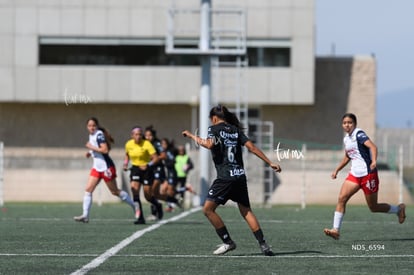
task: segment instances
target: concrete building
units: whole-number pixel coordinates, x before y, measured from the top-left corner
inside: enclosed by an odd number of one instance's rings
[[[0,57],[0,138],[8,146],[55,146],[74,147],[79,146],[84,135],[84,124],[87,117],[95,115],[113,132],[121,147],[131,127],[136,124],[145,125],[153,124],[161,135],[179,139],[179,129],[197,127],[194,123],[197,109],[201,74],[197,57],[189,56],[165,55],[168,13],[172,2],[181,9],[200,8],[200,1],[145,1],[118,0],[96,1],[76,0],[70,1],[40,0],[10,1],[0,2],[0,46],[3,53]],[[319,92],[315,86],[314,25],[314,1],[304,0],[268,0],[240,1],[212,1],[213,9],[229,9],[233,7],[244,10],[247,55],[248,65],[243,68],[243,82],[246,86],[249,112],[255,119],[273,121],[275,136],[297,139],[308,139],[307,133],[285,123],[294,120],[304,125]],[[213,99],[234,106],[240,93],[217,88],[213,90]],[[336,137],[328,140],[319,139],[333,134],[315,135],[309,133],[314,141],[336,143]],[[198,29],[200,19],[195,15],[183,23]],[[369,101],[374,101],[375,79],[371,84]],[[184,43],[197,45],[198,33],[191,39],[187,38]],[[17,129],[27,128],[29,124],[31,129],[30,134],[22,134]],[[236,68],[223,68],[221,72],[237,71]],[[350,88],[348,78],[342,82]],[[317,108],[319,113],[324,112],[323,106]]]

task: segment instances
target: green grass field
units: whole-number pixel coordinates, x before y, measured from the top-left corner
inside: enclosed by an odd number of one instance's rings
[[[72,216],[80,214],[81,204],[47,204],[9,203],[4,206],[0,214],[0,274],[106,274],[374,274],[412,274],[414,269],[414,224],[409,215],[414,212],[414,207],[407,207],[408,216],[405,223],[400,226],[395,215],[379,214],[370,213],[366,206],[349,206],[343,225],[341,239],[337,242],[323,235],[322,228],[331,226],[334,206],[310,206],[304,211],[295,206],[276,206],[272,208],[253,208],[262,226],[266,238],[276,254],[275,258],[261,255],[257,242],[234,206],[221,207],[218,211],[224,219],[232,237],[237,244],[237,249],[223,256],[213,256],[212,252],[220,241],[214,230],[200,211],[190,211],[167,213],[161,222],[154,222],[143,225],[134,225],[130,209],[124,204],[108,204],[101,206],[93,205],[90,222],[86,224],[77,223],[72,220]],[[145,204],[145,212],[150,208]]]

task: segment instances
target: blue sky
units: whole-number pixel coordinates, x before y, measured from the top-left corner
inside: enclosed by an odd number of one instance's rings
[[[339,56],[366,55],[374,54],[377,61],[377,95],[405,90],[414,90],[414,0],[315,0],[316,8],[316,52],[318,56],[331,54],[333,44],[335,48],[335,54]]]

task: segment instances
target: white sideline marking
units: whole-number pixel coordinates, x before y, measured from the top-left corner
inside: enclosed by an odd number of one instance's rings
[[[146,233],[154,230],[167,223],[178,220],[187,216],[192,213],[199,211],[202,207],[197,207],[189,210],[171,218],[167,220],[162,220],[144,229],[140,230],[136,232],[132,235],[106,251],[102,254],[90,262],[74,272],[70,275],[81,275],[85,274],[89,271],[96,268],[103,263],[109,258],[113,256],[117,253],[122,249],[127,246],[135,240],[139,238]]]
[[[162,258],[227,258],[264,258],[268,259],[281,258],[339,258],[337,259],[344,258],[414,258],[414,254],[400,255],[395,255],[387,254],[381,255],[377,254],[375,255],[371,254],[353,255],[282,255],[285,253],[282,252],[278,253],[273,257],[266,257],[262,255],[223,255],[219,256],[215,255],[193,255],[195,254],[187,255],[182,254],[180,255],[175,255],[169,254],[165,255],[155,254],[142,254],[120,255],[110,255],[116,257],[146,257],[151,258],[155,257]],[[27,254],[5,253],[0,253],[0,256],[8,256],[41,257],[95,257],[99,255],[95,254]]]
[[[314,220],[310,221],[298,220],[287,220],[265,219],[261,219],[261,223],[289,224],[315,224],[332,223],[332,219],[326,220]],[[397,220],[393,221],[386,221],[380,220],[376,221],[358,220],[348,220],[343,222],[343,224],[363,224],[361,225],[370,224],[399,224]],[[67,221],[69,218],[19,218],[19,221]],[[97,218],[93,218],[93,222],[111,222],[130,221],[130,219],[121,219],[105,218],[101,219]],[[227,222],[237,223],[241,223],[245,224],[245,221],[242,219],[226,219]],[[2,221],[15,221],[15,218],[2,218]],[[410,224],[413,222],[405,220],[404,224]]]

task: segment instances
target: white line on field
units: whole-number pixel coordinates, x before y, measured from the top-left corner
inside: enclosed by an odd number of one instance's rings
[[[140,230],[136,232],[132,235],[106,251],[102,254],[90,262],[74,272],[70,275],[81,275],[85,274],[91,270],[96,268],[103,263],[109,258],[113,256],[117,253],[122,249],[127,246],[131,243],[145,234],[154,230],[167,223],[179,220],[195,212],[199,211],[202,207],[197,207],[189,210],[171,218],[167,220],[162,220],[144,229]]]
[[[332,219],[326,220],[287,220],[265,219],[261,219],[261,223],[290,224],[315,224],[332,223]],[[379,224],[383,225],[394,224],[399,224],[397,220],[393,221],[388,221],[380,220],[376,221],[358,220],[349,220],[341,222],[344,224],[363,224],[361,225],[370,224]],[[19,218],[19,221],[67,221],[69,218]],[[99,222],[111,222],[130,221],[130,219],[115,219],[107,218],[103,219],[95,218],[93,220],[94,223]],[[227,219],[226,222],[230,223],[240,223],[245,224],[245,221],[242,219]],[[15,218],[2,218],[1,221],[15,221]],[[410,221],[405,221],[404,225],[405,224],[410,224]]]
[[[341,258],[414,258],[414,254],[409,254],[405,255],[397,254],[394,255],[388,254],[381,255],[381,254],[342,255],[298,255],[296,254],[286,255],[282,252],[276,254],[273,258],[336,258],[340,259]],[[143,258],[141,257],[150,258],[156,257],[159,258],[264,258],[269,259],[273,257],[266,257],[260,254],[256,255],[223,255],[219,256],[215,255],[194,255],[196,254],[187,255],[183,254],[179,255],[165,254],[167,255],[155,254],[133,254],[129,255],[110,255],[116,257],[134,257]],[[6,256],[13,257],[19,256],[30,257],[95,257],[99,255],[95,254],[27,254],[5,253],[0,253],[0,258],[1,256],[8,257]]]

